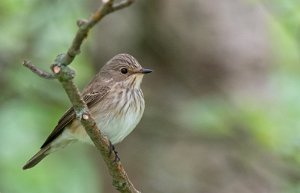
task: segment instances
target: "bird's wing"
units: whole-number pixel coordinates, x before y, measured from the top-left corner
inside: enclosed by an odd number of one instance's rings
[[[59,120],[57,125],[48,137],[44,143],[41,147],[42,148],[49,144],[61,134],[66,126],[70,124],[75,118],[76,120],[76,115],[74,110],[71,106]],[[83,95],[83,99],[86,103],[89,109],[99,102],[106,96],[110,89],[108,86],[103,86],[102,88],[98,89],[96,90],[98,91],[87,92],[84,94]]]

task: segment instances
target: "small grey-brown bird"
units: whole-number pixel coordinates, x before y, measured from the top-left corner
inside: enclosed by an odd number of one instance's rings
[[[100,71],[82,92],[82,96],[102,133],[107,136],[112,144],[116,144],[122,141],[136,126],[139,122],[144,112],[145,104],[143,94],[140,87],[144,74],[152,72],[152,70],[143,68],[134,57],[128,54],[118,54],[105,64]],[[23,167],[23,169],[27,169],[33,167],[49,154],[73,142],[80,141],[93,144],[80,122],[76,118],[73,108],[70,108],[59,120],[57,125],[41,147],[40,151],[33,156]]]

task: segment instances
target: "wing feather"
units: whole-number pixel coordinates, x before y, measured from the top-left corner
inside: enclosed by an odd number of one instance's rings
[[[73,107],[70,107],[60,119],[58,122],[58,123],[54,129],[48,137],[44,143],[41,147],[42,148],[46,146],[59,136],[64,130],[64,128],[70,124],[75,118],[76,120],[76,115],[74,110]],[[89,109],[99,102],[106,96],[110,89],[108,86],[105,86],[97,90],[99,91],[89,92],[85,92],[83,95],[83,99],[86,103]]]

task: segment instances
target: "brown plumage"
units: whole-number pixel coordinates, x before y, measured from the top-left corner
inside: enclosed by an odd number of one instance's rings
[[[127,54],[118,54],[105,64],[100,71],[82,92],[82,96],[93,116],[101,132],[109,138],[112,144],[115,144],[120,142],[136,127],[142,116],[144,109],[144,98],[140,86],[144,74],[152,72],[151,70],[142,68],[135,58]],[[49,154],[75,141],[81,141],[93,144],[92,143],[89,137],[77,119],[72,106],[59,120],[57,125],[41,147],[40,151],[33,156],[24,166],[23,169],[27,169],[33,167]]]

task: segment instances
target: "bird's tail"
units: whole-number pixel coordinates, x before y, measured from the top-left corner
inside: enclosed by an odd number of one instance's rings
[[[24,170],[34,167],[37,164],[43,159],[50,153],[49,150],[51,149],[50,145],[48,145],[40,149],[40,151],[38,152],[29,160],[27,162],[23,167],[23,171]]]

